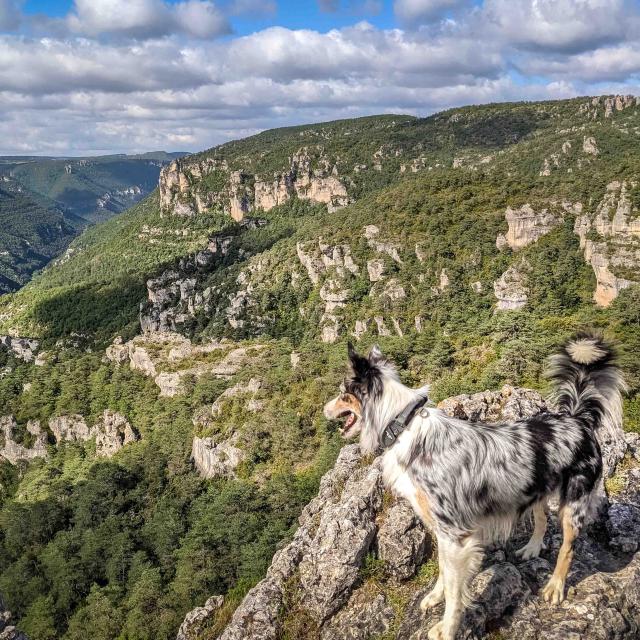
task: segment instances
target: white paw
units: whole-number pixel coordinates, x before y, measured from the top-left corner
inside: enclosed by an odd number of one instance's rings
[[[440,621],[429,630],[428,635],[428,640],[455,640],[455,630],[453,633],[450,629],[446,631],[444,621]]]
[[[440,621],[429,630],[428,635],[428,640],[448,640],[444,634],[443,627],[444,629],[443,621]]]
[[[539,556],[542,549],[545,548],[543,544],[534,543],[534,545],[530,542],[520,549],[515,551],[515,555],[519,557],[524,560],[535,558]]]
[[[439,589],[434,589],[425,596],[420,603],[420,607],[422,611],[426,611],[443,602],[444,600],[444,592]]]
[[[564,592],[565,584],[563,580],[552,577],[548,582],[544,588],[542,594],[545,601],[555,605],[559,604],[565,599]]]

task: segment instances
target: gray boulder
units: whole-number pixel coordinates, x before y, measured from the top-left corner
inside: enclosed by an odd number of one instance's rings
[[[187,613],[184,620],[179,629],[176,640],[198,640],[201,636],[206,627],[213,619],[216,613],[224,603],[224,596],[212,596],[206,602],[204,606],[198,607]]]
[[[406,580],[413,577],[426,556],[432,549],[430,536],[408,502],[399,499],[389,510],[379,529],[377,537],[377,548],[379,558],[384,562],[385,572],[388,576],[398,580]]]

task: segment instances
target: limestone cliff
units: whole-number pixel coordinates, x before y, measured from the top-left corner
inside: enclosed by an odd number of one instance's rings
[[[301,148],[289,158],[287,164],[269,175],[254,174],[250,169],[232,169],[227,160],[212,156],[201,159],[186,158],[175,161],[163,169],[160,175],[159,184],[161,210],[167,215],[190,216],[212,210],[222,210],[239,222],[250,212],[257,209],[268,210],[287,201],[293,196],[324,204],[331,210],[347,205],[350,200],[346,187],[338,174],[336,166],[325,153],[322,146]]]
[[[311,637],[326,640],[385,638],[421,640],[442,614],[442,605],[424,614],[418,605],[437,577],[432,537],[418,520],[409,505],[384,493],[379,459],[364,460],[357,444],[343,447],[334,468],[323,477],[318,494],[303,510],[299,527],[290,543],[276,553],[265,578],[250,590],[231,618],[218,640],[273,640],[284,637]],[[513,553],[527,538],[530,525],[523,522],[505,548],[488,548],[482,568],[472,583],[473,606],[467,609],[460,638],[519,637],[529,640],[552,640],[635,637],[640,627],[640,553],[637,546],[640,533],[640,437],[619,431],[603,444],[606,476],[613,475],[625,454],[627,461],[616,477],[616,490],[603,505],[599,523],[580,537],[569,579],[568,599],[561,607],[550,606],[538,594],[551,573],[561,538],[554,512],[545,541],[548,547],[539,558],[522,561]],[[501,391],[454,397],[442,403],[443,410],[464,419],[511,420],[534,414],[546,406],[542,397],[534,391],[505,387]],[[197,640],[199,631],[211,623],[223,602],[219,597],[187,615],[178,640]]]
[[[592,215],[586,213],[577,217],[574,229],[579,236],[581,246],[584,250],[585,258],[592,266],[598,283],[593,298],[597,304],[606,307],[616,298],[620,291],[640,281],[638,274],[640,270],[640,214],[630,199],[630,191],[637,188],[637,182],[615,181],[607,185],[606,193]]]
[[[561,222],[562,217],[545,207],[536,213],[530,204],[525,204],[516,209],[508,207],[505,212],[505,219],[508,225],[508,230],[506,234],[497,236],[496,244],[498,248],[508,245],[512,250],[517,250],[537,241],[541,237],[548,233]]]

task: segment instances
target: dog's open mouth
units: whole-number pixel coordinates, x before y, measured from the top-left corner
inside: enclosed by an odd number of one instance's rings
[[[360,417],[349,409],[339,414],[338,419],[345,419],[343,426],[340,430],[340,432],[343,438],[350,438],[356,435],[360,430]]]

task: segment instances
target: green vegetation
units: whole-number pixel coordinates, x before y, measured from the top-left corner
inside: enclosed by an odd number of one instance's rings
[[[0,293],[11,292],[24,285],[33,274],[62,252],[76,235],[90,224],[107,219],[131,206],[156,187],[161,165],[180,155],[157,152],[136,156],[110,156],[64,159],[29,157],[0,157]]]
[[[50,446],[49,459],[15,467],[0,463],[0,593],[31,638],[172,639],[186,611],[215,594],[226,594],[226,602],[208,632],[215,637],[246,590],[262,577],[277,546],[293,533],[300,510],[317,489],[320,476],[332,465],[342,441],[319,411],[345,371],[345,344],[359,320],[368,325],[358,344],[364,350],[376,340],[397,364],[407,385],[431,383],[434,400],[511,383],[543,389],[542,363],[559,342],[581,327],[597,327],[617,343],[630,392],[625,404],[625,428],[640,431],[640,287],[625,289],[607,310],[592,303],[595,280],[574,232],[575,211],[561,204],[581,202],[586,213],[594,213],[612,180],[639,180],[640,162],[636,137],[620,131],[638,120],[635,108],[595,122],[579,111],[582,99],[549,103],[494,105],[453,110],[425,119],[387,116],[270,131],[205,153],[226,159],[230,168],[265,174],[282,169],[300,148],[321,145],[358,202],[331,214],[321,205],[295,199],[266,213],[256,212],[267,224],[254,229],[243,228],[217,210],[190,218],[161,215],[155,193],[122,214],[88,230],[70,244],[69,251],[19,291],[0,298],[0,333],[38,337],[47,353],[46,364],[35,367],[0,351],[0,415],[14,414],[23,434],[26,421],[79,413],[93,426],[106,408],[126,415],[141,437],[109,459],[96,459],[93,441]],[[193,281],[194,295],[208,292],[208,305],[177,308],[188,316],[183,331],[197,344],[227,340],[225,348],[262,344],[261,356],[226,380],[209,374],[186,376],[184,394],[162,398],[152,378],[104,359],[104,348],[118,335],[128,339],[139,333],[138,313],[146,298],[146,281],[170,269]],[[562,213],[564,222],[518,253],[496,249],[496,235],[506,232],[504,209],[525,204]],[[232,479],[201,480],[189,459],[193,436],[237,437],[245,456]],[[526,262],[529,303],[518,311],[496,313],[493,284],[509,266]],[[347,292],[346,302],[332,309],[341,332],[335,345],[318,340],[327,307],[320,290],[332,278]],[[293,583],[285,605],[283,638],[314,637],[314,621],[307,618]],[[298,248],[320,260],[320,240],[333,261],[333,248],[346,246],[357,270],[324,265],[315,284],[298,258]],[[385,593],[396,610],[404,608],[411,587],[390,587],[373,555],[362,570],[363,585]],[[213,404],[228,387],[260,379],[253,410],[242,396],[224,398],[221,413],[194,425],[194,413]],[[211,266],[197,269],[184,257],[206,247],[213,234],[231,237],[225,252],[216,252]],[[159,362],[158,372],[210,366],[222,359],[221,351]],[[414,580],[423,585],[434,579],[438,565],[429,560]],[[366,261],[382,260],[385,279],[371,283]],[[581,153],[583,135],[595,135],[600,153],[597,157]],[[217,171],[199,185],[210,190],[224,188]],[[242,290],[235,323],[229,323],[230,301]],[[417,173],[399,167],[423,156],[425,161]],[[545,159],[559,153],[547,177],[539,175]],[[380,170],[373,169],[374,154],[384,146]],[[379,335],[374,317],[383,318],[388,335]],[[368,224],[379,228],[372,242],[363,232]],[[405,295],[384,293],[389,284]],[[570,137],[572,153],[560,151]]]

